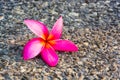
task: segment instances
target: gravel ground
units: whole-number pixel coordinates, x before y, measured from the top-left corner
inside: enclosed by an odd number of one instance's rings
[[[32,0],[29,2],[25,0],[0,0],[0,80],[120,80],[120,0],[47,0]],[[69,39],[72,41],[79,47],[79,51],[75,53],[67,52],[58,52],[59,58],[59,62],[57,66],[55,67],[48,67],[39,57],[26,61],[25,62],[22,58],[22,52],[24,44],[30,39],[36,36],[23,24],[23,20],[26,19],[32,19],[39,20],[43,22],[51,29],[51,28],[54,23],[58,18],[62,14],[64,21],[63,36],[61,37],[65,39]]]

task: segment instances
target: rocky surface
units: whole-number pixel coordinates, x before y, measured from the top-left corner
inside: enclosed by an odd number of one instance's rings
[[[0,80],[119,80],[120,78],[120,1],[118,0],[62,0],[33,0],[29,1],[23,0],[1,0],[0,3]],[[64,25],[62,38],[71,40],[72,41],[79,47],[79,51],[74,53],[75,52],[58,52],[59,58],[59,62],[57,66],[55,67],[48,67],[39,57],[26,61],[25,62],[22,58],[22,50],[25,43],[30,39],[36,36],[23,24],[23,20],[26,19],[32,19],[39,20],[43,22],[51,29],[51,28],[54,23],[58,18],[60,15],[63,16],[64,21]]]

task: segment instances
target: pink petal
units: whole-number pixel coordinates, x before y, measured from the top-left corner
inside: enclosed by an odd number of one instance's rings
[[[78,49],[76,45],[72,42],[68,40],[64,40],[58,39],[59,40],[55,40],[55,44],[51,46],[56,50],[65,51],[78,51]]]
[[[43,39],[37,38],[33,38],[35,39],[31,39],[24,47],[23,52],[23,56],[24,60],[27,60],[33,58],[38,55],[41,51],[44,45],[43,41],[41,40]]]
[[[41,57],[46,64],[52,67],[57,65],[58,61],[58,56],[55,51],[52,47],[48,47],[50,48],[44,48],[41,53]]]
[[[38,21],[34,20],[24,20],[24,22],[32,32],[36,34],[38,36],[44,39],[46,39],[46,38],[48,35],[48,30],[46,26],[42,23]]]
[[[56,22],[53,27],[48,38],[48,40],[55,39],[59,39],[61,35],[62,31],[63,24],[63,20],[61,16]]]

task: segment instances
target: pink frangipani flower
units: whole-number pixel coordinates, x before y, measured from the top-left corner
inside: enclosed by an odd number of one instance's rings
[[[62,31],[63,24],[63,20],[61,16],[56,22],[53,27],[51,31],[50,32],[49,34],[47,27],[46,26],[46,25],[41,22],[34,20],[24,20],[24,22],[32,32],[36,34],[38,37],[39,38],[34,38],[29,41],[28,42],[24,47],[23,54],[23,59],[26,60],[33,58],[40,54],[41,57],[46,64],[50,66],[56,66],[58,62],[58,56],[55,51],[55,50],[64,51],[78,51],[78,49],[76,45],[72,42],[68,40],[64,40],[60,39]]]

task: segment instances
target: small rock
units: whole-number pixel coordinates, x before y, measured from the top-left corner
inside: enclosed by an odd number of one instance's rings
[[[96,5],[93,3],[91,3],[87,6],[90,8],[94,8]]]
[[[107,11],[112,12],[113,12],[113,9],[111,8]]]
[[[120,18],[120,14],[118,14],[119,19]]]
[[[25,68],[21,66],[21,68],[20,66],[21,72],[25,72],[27,70],[23,69]]]
[[[81,61],[76,62],[80,65],[83,65],[83,62]]]
[[[69,16],[79,16],[79,13],[71,12],[70,11]]]
[[[87,42],[82,43],[86,46],[88,46],[90,44]]]
[[[79,80],[83,80],[84,79],[84,75],[81,75],[79,79]]]
[[[97,12],[92,13],[94,14],[90,14],[92,18],[93,17],[96,17],[97,16]]]
[[[27,76],[23,76],[21,80],[28,80],[28,77]]]
[[[10,42],[11,44],[15,44],[15,40],[11,40]]]
[[[59,15],[58,14],[56,11],[52,10],[49,11],[53,14]]]
[[[81,4],[84,6],[85,6],[88,4],[86,3]]]
[[[118,47],[119,46],[114,46],[113,49],[117,49]]]
[[[88,28],[86,28],[85,31],[88,32],[91,30]]]
[[[4,16],[0,16],[0,20],[3,20],[4,18]]]
[[[20,6],[18,6],[14,8],[13,11],[13,12],[21,15],[22,14],[24,14],[24,10],[22,10]]]
[[[4,80],[4,78],[1,74],[0,76],[0,80]]]
[[[48,80],[47,76],[43,76],[43,78],[44,80]]]
[[[42,7],[47,7],[48,6],[48,2],[44,2],[42,5]]]

